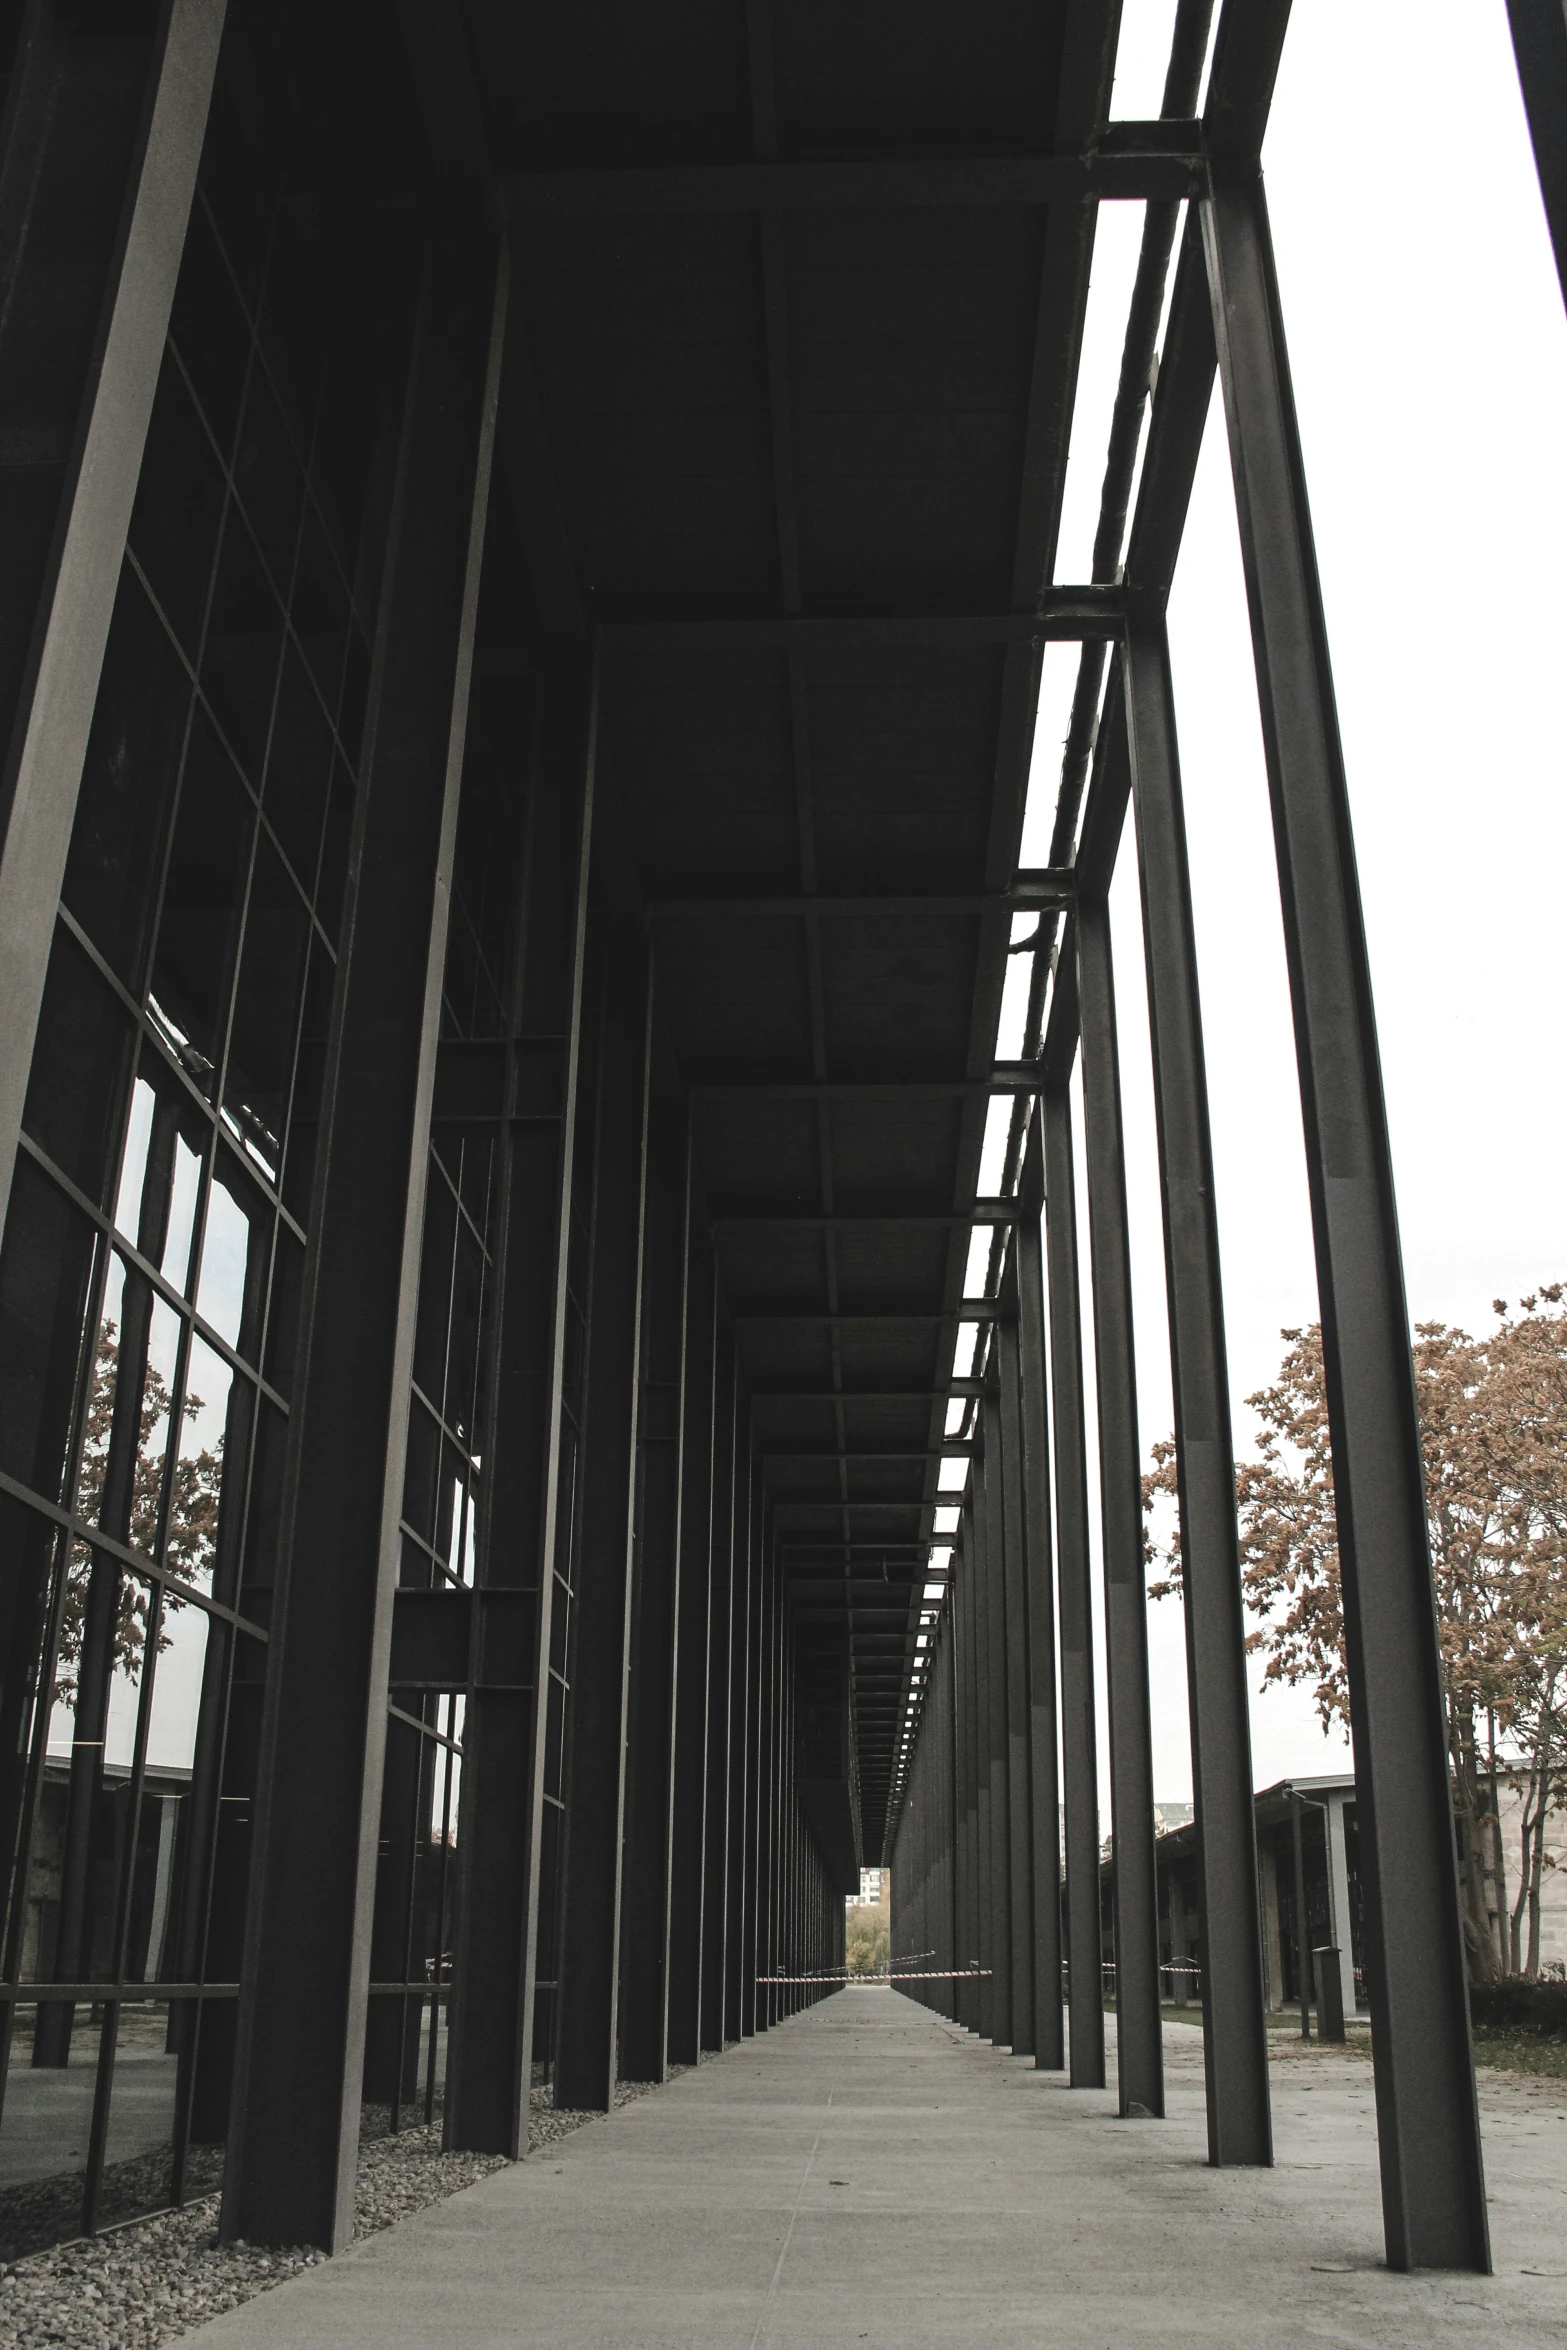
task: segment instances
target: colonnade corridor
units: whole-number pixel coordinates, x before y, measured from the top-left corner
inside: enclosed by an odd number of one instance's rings
[[[1168,2119],[1120,2122],[1112,2092],[1078,2092],[879,1985],[845,1992],[183,2338],[215,2350],[512,2350],[828,2350],[917,2350],[926,2344],[1104,2350],[1117,2343],[1422,2346],[1501,2340],[1514,2350],[1563,2341],[1560,2208],[1560,2163],[1541,2160],[1541,2134],[1567,2135],[1556,2110],[1501,2087],[1485,2099],[1496,2276],[1396,2275],[1384,2267],[1369,2063],[1336,2051],[1274,2058],[1275,2169],[1207,2167],[1199,2028],[1167,2026]]]

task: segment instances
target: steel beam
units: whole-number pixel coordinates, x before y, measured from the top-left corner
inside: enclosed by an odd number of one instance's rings
[[[233,2114],[221,2223],[224,2240],[344,2247],[351,2238],[390,1647],[448,909],[507,296],[505,264],[482,290],[469,254],[425,254],[401,431],[352,868],[357,878],[337,977],[287,1465],[282,1545],[258,1768],[247,1958],[240,1995]]]
[[[1342,752],[1266,209],[1257,174],[1224,181],[1202,218],[1232,459],[1281,885],[1318,1272],[1359,1810],[1385,2227],[1390,2265],[1488,2269],[1489,2247],[1419,1435],[1386,1118]]]
[[[871,611],[737,618],[727,603],[695,615],[684,603],[677,612],[607,613],[600,621],[599,638],[607,654],[787,650],[809,653],[953,651],[1004,644],[1026,655],[1048,641],[1117,638],[1123,622],[1124,602],[1118,586],[1045,587],[1031,609],[1009,612]]]
[[[650,920],[736,920],[795,918],[847,919],[859,923],[887,916],[929,921],[954,916],[1060,909],[1071,904],[1074,888],[1071,870],[1020,871],[1012,887],[1000,892],[932,892],[921,894],[704,894],[650,899],[645,910]]]
[[[939,209],[1053,204],[1086,197],[1127,201],[1175,200],[1200,193],[1206,181],[1199,126],[1193,122],[1125,122],[1107,125],[1094,151],[1044,155],[858,159],[549,170],[514,174],[502,182],[503,203],[516,223],[547,218],[750,211]]]
[[[578,1506],[568,1765],[562,1843],[562,1902],[554,2080],[555,2103],[563,2107],[607,2112],[613,2104],[617,2070],[636,1466],[640,1408],[640,1323],[652,1033],[649,949],[596,894],[589,912],[589,967],[595,1014],[595,1092],[585,1345],[586,1371]],[[595,871],[605,847],[601,798],[594,838]]]
[[[0,998],[7,1009],[0,1040],[0,1229],[5,1221],[81,778],[200,158],[225,14],[225,0],[167,0],[152,33],[48,6],[28,10],[9,75],[0,174],[0,247],[5,251],[5,305],[0,317],[0,414],[31,441],[23,463],[0,466],[7,618],[0,628]]]

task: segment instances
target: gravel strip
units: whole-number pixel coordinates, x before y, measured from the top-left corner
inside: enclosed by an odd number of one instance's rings
[[[0,2270],[0,2340],[11,2350],[151,2350],[325,2259],[317,2250],[219,2246],[215,2236],[219,2197],[214,2195],[97,2237],[28,2256]],[[505,2157],[441,2152],[439,2124],[368,2138],[362,2147],[356,2194],[356,2237],[385,2228],[505,2167]],[[530,2156],[602,2115],[552,2106],[549,2088],[536,2085],[530,2092]],[[616,2088],[616,2107],[629,2104],[659,2084],[623,2083]]]

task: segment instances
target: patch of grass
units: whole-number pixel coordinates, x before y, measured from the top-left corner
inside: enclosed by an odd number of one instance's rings
[[[1501,2069],[1567,2079],[1567,2039],[1536,2033],[1477,2026],[1473,2034],[1476,2067]]]

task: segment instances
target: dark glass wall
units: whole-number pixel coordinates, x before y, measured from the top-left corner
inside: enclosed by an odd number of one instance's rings
[[[288,87],[240,23],[230,29],[114,613],[57,926],[0,1279],[0,1798],[5,1980],[0,2255],[153,2207],[216,2183],[243,1931],[248,1826],[321,1080],[347,874],[379,561],[379,499],[397,418],[385,395],[407,306],[366,249],[346,285],[344,238],[303,195]],[[484,1176],[458,1162],[446,1191],[443,1230],[476,1314]],[[461,1553],[469,1461],[432,1474],[428,1538]],[[452,1343],[434,1342],[431,1415],[471,1426],[456,1313]],[[444,1818],[441,1771],[421,1762],[426,1810]]]

